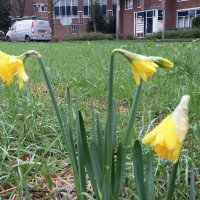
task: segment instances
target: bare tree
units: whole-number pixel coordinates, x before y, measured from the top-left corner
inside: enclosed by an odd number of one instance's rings
[[[96,0],[90,0],[91,8],[91,15],[93,24],[94,32],[97,32],[96,25],[96,2],[97,4]]]
[[[165,37],[165,30],[166,26],[165,28],[166,22],[166,0],[163,0],[162,3],[163,17],[163,26],[162,35],[162,39],[166,38]]]
[[[27,0],[9,0],[11,7],[11,11],[12,13],[15,17],[18,16],[22,18],[24,15],[25,8]]]
[[[42,0],[43,3],[47,6],[49,13],[49,21],[52,31],[52,35],[54,35],[54,7],[59,0]]]

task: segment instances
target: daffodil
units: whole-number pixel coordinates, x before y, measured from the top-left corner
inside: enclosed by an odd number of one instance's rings
[[[130,62],[132,71],[137,85],[141,84],[140,83],[140,79],[144,80],[145,81],[150,77],[156,72],[158,66],[160,66],[166,68],[173,68],[173,63],[167,59],[160,57],[149,57],[142,55],[137,54],[121,49],[114,49],[112,53],[118,52],[125,56],[128,60]]]
[[[24,70],[24,66],[23,61],[19,58],[21,57],[11,56],[6,54],[1,51],[0,52],[0,76],[6,84],[10,85],[13,81],[13,77],[16,75],[18,75],[19,88],[20,87],[22,87],[24,83],[24,82],[28,80],[28,77]]]
[[[187,132],[188,128],[188,103],[190,98],[188,95],[184,95],[181,100],[179,104],[176,108],[173,113],[169,115],[153,130],[145,136],[142,140],[143,144],[148,144],[152,147],[153,147],[158,156],[165,159],[170,159],[175,163],[176,163],[180,155],[181,148]]]

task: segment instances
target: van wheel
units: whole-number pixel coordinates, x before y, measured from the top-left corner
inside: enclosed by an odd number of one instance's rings
[[[25,37],[25,42],[30,42],[31,40],[29,36],[27,34]]]
[[[6,39],[7,42],[11,42],[11,40],[9,36],[7,36]]]

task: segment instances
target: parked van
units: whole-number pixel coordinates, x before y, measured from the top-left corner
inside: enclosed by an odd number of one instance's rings
[[[27,41],[25,42],[34,41],[50,41],[52,38],[51,29],[48,21],[44,20],[23,20],[19,21],[16,21],[10,28],[6,35],[6,40],[9,41]]]

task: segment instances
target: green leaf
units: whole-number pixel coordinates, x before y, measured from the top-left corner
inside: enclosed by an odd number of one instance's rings
[[[96,126],[97,142],[97,147],[99,159],[100,165],[103,170],[104,162],[104,148],[103,143],[104,139],[104,135],[100,120],[99,119],[98,114],[97,117],[96,122]]]
[[[115,178],[114,195],[114,199],[118,199],[119,194],[120,190],[121,182],[124,169],[125,168],[123,168],[125,164],[126,158],[125,153],[126,155],[126,148],[124,147],[122,147],[122,143],[119,143],[117,151],[116,160],[117,158],[116,163],[116,167]]]
[[[72,108],[70,95],[69,88],[67,90],[67,100],[68,110],[68,114],[69,118],[68,119],[68,123],[64,125],[68,126],[66,127],[67,131],[67,136],[70,143],[71,149],[74,155],[75,155],[75,146],[73,136],[73,119]]]
[[[105,149],[104,153],[105,157],[105,172],[106,178],[105,176],[111,191],[111,180],[112,162],[113,144],[114,126],[114,118],[113,113],[114,115],[113,108],[114,110],[113,102],[114,104],[113,95],[113,67],[114,57],[113,55],[111,56],[110,65],[109,82],[108,101],[108,114],[106,130],[105,139]]]
[[[152,159],[152,155],[149,151],[149,153],[147,153],[146,166],[146,199],[149,200],[155,200],[155,190],[154,185],[153,170]]]
[[[82,195],[82,192],[86,192],[87,191],[86,186],[87,182],[86,184],[86,177],[84,161],[84,153],[82,145],[82,141],[81,134],[80,126],[79,115],[78,106],[77,97],[76,100],[76,123],[77,131],[78,143],[77,147],[78,151],[78,169],[79,179],[80,191],[80,195],[79,193],[81,200],[86,200],[86,196]]]
[[[82,195],[86,195],[84,196],[88,197],[89,200],[95,200],[91,195],[85,192],[83,192]]]
[[[74,149],[72,144],[74,141],[69,138],[69,132],[73,130],[69,128],[71,125],[69,126],[67,119],[67,117],[63,110],[62,110],[61,114],[64,123],[65,133],[65,146],[67,150],[70,160],[72,167],[74,178],[76,190],[77,194],[80,194],[79,176],[78,171],[78,165],[76,155],[76,153]]]
[[[93,142],[92,141],[90,148],[91,161],[92,165],[95,178],[96,179],[97,187],[100,199],[102,199],[103,193],[103,176],[101,166],[100,168],[99,158],[98,156],[96,144]]]
[[[171,176],[170,174],[170,178],[167,189],[167,194],[165,200],[170,200],[172,199],[175,186],[175,182],[177,173],[178,165],[179,161],[176,162],[178,163],[173,164]]]
[[[125,147],[129,144],[131,137],[131,133],[133,137],[133,129],[135,124],[135,120],[137,111],[137,108],[139,101],[140,94],[143,83],[142,79],[140,80],[141,82],[139,86],[137,86],[137,88],[134,100],[133,101],[132,108],[131,106],[131,111],[130,113],[127,127],[123,141],[123,146],[125,146]]]
[[[195,176],[194,165],[192,164],[191,172],[191,176],[190,189],[190,200],[196,200],[196,195],[195,180]]]
[[[78,112],[79,114],[80,128],[82,147],[84,154],[84,161],[88,174],[90,180],[94,191],[97,197],[98,200],[98,191],[96,181],[94,178],[94,174],[90,156],[88,144],[86,134],[83,118],[80,111]]]
[[[133,159],[134,173],[136,185],[136,187],[140,200],[145,200],[145,190],[144,177],[143,170],[144,170],[143,166],[143,162],[142,149],[139,141],[137,139],[134,144],[133,153]]]

